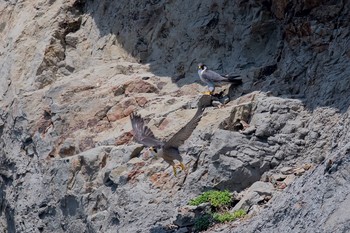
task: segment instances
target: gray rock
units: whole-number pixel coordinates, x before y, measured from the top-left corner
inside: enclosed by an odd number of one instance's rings
[[[186,206],[188,205],[181,207],[178,211],[178,215],[177,215],[175,220],[176,221],[172,222],[180,228],[193,226],[195,223],[196,218],[197,218],[211,212],[210,205],[210,203],[203,203],[197,206]]]
[[[251,192],[256,192],[260,195],[268,195],[272,196],[274,189],[273,185],[271,183],[267,182],[264,182],[258,181],[254,183],[254,184],[249,187],[248,191]]]
[[[266,196],[272,197],[274,193],[274,188],[272,184],[268,182],[265,182],[257,181],[248,188],[248,190],[244,191],[244,194],[242,199],[236,204],[232,210],[233,212],[242,209],[248,212],[252,207],[257,205],[264,200]]]
[[[323,167],[321,165],[311,173],[298,178],[284,193],[277,196],[269,207],[261,212],[262,217],[254,217],[249,223],[234,230],[234,232],[239,232],[244,228],[247,232],[252,232],[264,225],[263,232],[267,232],[272,229],[274,230],[282,230],[288,232],[292,232],[296,231],[290,227],[286,228],[286,222],[288,221],[290,225],[300,229],[304,228],[311,229],[313,228],[319,231],[333,231],[340,232],[348,228],[344,218],[336,220],[337,212],[342,210],[346,212],[342,207],[346,205],[349,200],[345,197],[341,197],[342,190],[348,188],[340,183],[337,184],[329,177],[323,175]],[[349,172],[348,162],[337,171],[342,177],[336,177],[334,173],[333,176],[337,182],[344,182]],[[304,220],[300,222],[296,216],[303,216]],[[343,155],[337,155],[338,159],[345,158]],[[322,218],[325,214],[330,217],[326,219]],[[319,219],[319,222],[313,222],[314,219]],[[322,191],[327,189],[327,193]]]
[[[342,1],[327,3],[312,1],[253,1],[171,1],[166,3],[158,1],[71,1],[19,1],[11,0],[0,3],[0,74],[2,81],[0,85],[0,228],[8,232],[170,232],[179,207],[187,204],[190,199],[206,190],[216,188],[242,191],[253,184],[267,171],[309,162],[314,162],[314,168],[300,173],[280,195],[276,194],[268,203],[267,209],[231,230],[228,223],[219,228],[231,232],[349,232],[348,195],[349,152],[349,95],[349,1]],[[94,115],[107,106],[131,105],[124,96],[146,98],[142,104],[133,104],[133,110],[142,112],[151,120],[167,115],[174,118],[173,123],[150,126],[156,135],[169,136],[176,127],[191,117],[181,107],[194,100],[205,87],[200,85],[195,65],[203,61],[212,69],[220,73],[241,74],[243,81],[243,88],[230,88],[230,102],[220,109],[208,108],[197,130],[181,149],[189,174],[179,173],[178,177],[172,176],[172,170],[162,162],[149,159],[128,161],[136,145],[114,146],[113,139],[131,130],[127,116],[132,108],[123,108],[123,113],[113,112],[115,121]],[[148,76],[149,88],[142,86],[113,92],[113,87],[143,78]],[[245,134],[231,131],[230,125],[236,122],[238,115],[254,129]],[[324,161],[335,161],[327,169]],[[172,82],[170,76],[179,78]]]
[[[178,214],[175,221],[174,220],[174,224],[180,227],[180,228],[188,226],[192,226],[194,224],[194,220],[196,216],[195,211],[198,208],[196,207],[189,206],[187,207],[182,207],[178,212]]]
[[[185,233],[190,232],[188,228],[187,227],[183,227],[174,232],[179,233]]]
[[[236,211],[241,209],[247,212],[251,209],[250,208],[258,203],[263,200],[263,196],[262,198],[257,192],[249,192],[238,202],[232,210],[232,212]]]
[[[73,139],[67,139],[62,145],[59,151],[59,155],[62,157],[72,156],[72,155],[76,154],[76,147],[75,147]]]

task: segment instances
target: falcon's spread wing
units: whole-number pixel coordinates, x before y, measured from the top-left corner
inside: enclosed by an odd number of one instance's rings
[[[132,113],[130,116],[130,118],[134,134],[134,137],[135,141],[139,143],[149,147],[163,145],[163,142],[157,139],[154,135],[152,131],[146,126],[144,126],[144,120],[140,117],[142,116]]]
[[[184,143],[184,141],[188,139],[192,133],[193,131],[197,126],[200,120],[205,109],[205,107],[201,106],[202,107],[198,107],[198,109],[196,113],[192,119],[182,128],[167,142],[165,143],[164,147],[178,147]]]

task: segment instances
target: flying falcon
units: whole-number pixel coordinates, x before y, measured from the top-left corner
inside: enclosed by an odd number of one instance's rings
[[[158,156],[162,157],[165,161],[173,167],[173,170],[175,177],[177,173],[176,170],[176,166],[180,166],[182,170],[185,170],[185,165],[182,163],[183,159],[180,154],[178,147],[180,146],[189,138],[193,131],[197,126],[200,120],[205,109],[205,107],[200,106],[197,111],[193,118],[182,128],[166,142],[160,140],[155,137],[153,133],[148,127],[144,125],[144,121],[140,115],[132,113],[130,117],[131,122],[134,134],[134,139],[135,141],[148,147],[155,152]],[[178,165],[175,165],[174,159],[180,162]]]
[[[239,75],[231,76],[223,76],[213,71],[209,70],[207,66],[203,63],[199,63],[198,66],[198,73],[201,80],[205,83],[206,83],[209,89],[209,92],[205,92],[204,94],[210,95],[214,94],[215,86],[220,86],[220,85],[229,83],[233,84],[238,85],[242,84],[242,80]]]

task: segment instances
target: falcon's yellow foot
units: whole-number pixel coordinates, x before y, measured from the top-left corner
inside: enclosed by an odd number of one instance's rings
[[[172,165],[175,178],[177,175],[176,166]]]
[[[181,161],[180,164],[179,164],[182,170],[186,170],[186,167],[185,166]]]
[[[208,92],[202,92],[203,95],[212,95],[214,93],[210,91],[206,91]]]
[[[183,171],[185,171],[186,174],[187,172],[186,167],[181,161],[180,163],[176,165],[176,167],[180,167]]]

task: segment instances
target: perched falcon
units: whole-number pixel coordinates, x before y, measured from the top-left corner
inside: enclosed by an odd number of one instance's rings
[[[205,64],[199,63],[198,66],[198,73],[201,80],[205,83],[206,83],[209,89],[209,92],[205,92],[205,94],[209,94],[209,95],[213,94],[216,86],[220,86],[221,85],[230,83],[235,85],[239,85],[242,84],[242,80],[239,75],[229,76],[223,76],[213,71],[209,70],[207,66]]]

